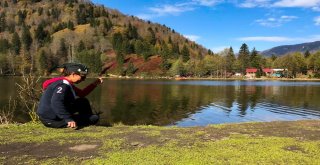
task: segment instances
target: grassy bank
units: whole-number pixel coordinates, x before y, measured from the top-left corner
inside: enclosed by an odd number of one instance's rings
[[[204,127],[181,128],[173,127],[141,126],[128,126],[118,125],[111,127],[92,126],[77,130],[69,129],[49,129],[39,124],[5,125],[0,125],[0,160],[1,164],[15,164],[19,163],[34,164],[79,164],[79,162],[86,164],[245,164],[320,164],[320,120],[312,121],[277,122],[259,123],[254,123],[215,125]]]

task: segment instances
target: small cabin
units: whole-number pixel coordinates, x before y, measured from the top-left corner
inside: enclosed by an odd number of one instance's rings
[[[257,74],[258,69],[254,68],[250,68],[246,69],[246,76],[245,74],[246,78],[255,78],[256,76],[256,72]]]

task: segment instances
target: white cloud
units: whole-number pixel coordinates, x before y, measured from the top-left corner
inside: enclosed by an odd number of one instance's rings
[[[315,18],[314,19],[315,25],[320,26],[320,16],[319,16]]]
[[[294,16],[290,16],[285,15],[281,16],[279,18],[271,17],[265,19],[261,19],[255,20],[255,22],[262,26],[271,27],[278,27],[283,25],[283,24],[291,21],[298,18],[299,17]]]
[[[268,36],[270,37],[264,36],[256,36],[254,37],[245,37],[239,38],[236,40],[243,41],[258,41],[273,42],[284,42],[291,41],[294,39],[285,37],[273,36]]]
[[[149,20],[158,16],[154,14],[137,14],[139,15],[135,15],[139,18],[145,20]]]
[[[295,7],[310,8],[314,10],[315,11],[319,11],[320,5],[320,0],[247,0],[241,1],[241,0],[238,2],[238,6],[246,8],[263,7],[271,8],[274,7],[280,7],[284,8],[291,7]]]
[[[270,6],[270,0],[246,0],[238,5],[241,7],[247,8],[262,7],[266,7]]]
[[[202,37],[195,35],[184,35],[185,37],[192,41],[196,41]]]
[[[200,6],[204,6],[211,7],[216,5],[225,1],[226,0],[187,0],[184,2],[173,4],[163,4],[155,7],[151,7],[149,9],[148,7],[149,13],[138,14],[137,16],[142,19],[151,19],[157,17],[172,15],[176,16],[181,14],[182,13],[195,10]]]
[[[194,10],[195,9],[190,6],[174,5],[163,5],[165,6],[157,7],[153,7],[149,8],[151,12],[152,11],[155,15],[161,16],[168,15],[179,15],[181,13],[188,11]]]
[[[213,6],[224,1],[225,0],[194,0],[192,1],[199,5],[204,6]]]
[[[320,10],[320,6],[315,6],[317,7],[312,7],[312,10],[317,11],[319,12]]]
[[[319,41],[320,39],[320,35],[313,35],[311,36],[303,37],[299,38],[301,37],[292,38],[288,37],[274,36],[255,36],[247,37],[237,38],[236,40],[244,42],[248,42],[252,41],[257,42],[292,42],[299,43],[308,42]]]
[[[217,46],[219,47],[214,47],[210,48],[211,51],[216,52],[220,52],[226,49],[229,49],[231,47],[229,46]]]
[[[278,7],[307,7],[305,8],[319,7],[320,3],[320,0],[281,0],[279,1],[274,3],[273,6]]]

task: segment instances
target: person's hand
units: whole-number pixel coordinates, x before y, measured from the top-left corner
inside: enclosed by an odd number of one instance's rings
[[[103,79],[104,78],[100,77],[98,79],[100,82],[101,85],[103,83]]]
[[[68,126],[66,127],[72,128],[76,128],[76,122],[72,121],[70,121],[69,123],[68,121]]]
[[[103,78],[99,77],[94,83],[96,86],[103,83]]]

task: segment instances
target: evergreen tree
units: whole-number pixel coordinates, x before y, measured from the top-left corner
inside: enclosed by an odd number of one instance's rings
[[[257,68],[259,69],[260,67],[260,63],[258,55],[258,53],[254,47],[252,51],[251,50],[250,61],[250,67]]]
[[[274,61],[277,59],[277,56],[274,54],[271,55],[271,60]]]
[[[21,41],[22,39],[22,43],[25,47],[28,52],[29,50],[33,40],[32,39],[31,34],[29,30],[26,26],[23,26],[22,36]]]
[[[16,55],[18,55],[20,51],[21,47],[21,43],[20,38],[17,32],[14,32],[11,43],[12,46],[11,47]]]
[[[131,24],[130,22],[126,31],[126,37],[130,40],[134,39],[138,39],[139,35],[138,36],[137,28],[136,27],[131,25]]]
[[[77,51],[80,52],[86,49],[84,42],[81,40],[80,40]]]
[[[5,13],[1,13],[0,16],[0,33],[5,31],[7,25],[6,22],[6,17]]]
[[[67,59],[68,55],[68,48],[67,46],[64,38],[62,38],[60,39],[59,48],[56,55],[58,65],[59,64],[60,64],[64,63],[68,61]]]
[[[311,55],[311,54],[308,49],[306,52],[305,50],[304,57],[307,58]]]
[[[167,59],[162,59],[161,66],[162,69],[166,71],[170,69],[171,67],[171,63],[169,63]]]
[[[111,21],[108,19],[107,20],[105,19],[103,20],[103,24],[104,28],[108,31],[107,32],[111,29],[113,25]]]
[[[117,33],[113,34],[112,38],[112,42],[113,48],[116,52],[123,52],[123,48],[122,45],[123,41],[123,37],[121,33]]]
[[[0,37],[0,53],[6,53],[8,51],[10,47],[9,43],[7,39],[1,39]]]
[[[156,39],[157,41],[155,33],[151,27],[149,27],[148,30],[149,33],[147,37],[147,41],[152,45],[155,45],[156,43]]]
[[[23,11],[19,10],[18,13],[18,25],[22,25],[23,24],[25,19],[27,15],[27,11],[25,10],[21,10]]]
[[[74,30],[74,26],[73,22],[69,20],[67,26],[68,29],[73,30]]]
[[[168,38],[168,43],[171,44],[172,44],[172,40],[170,35]]]
[[[163,43],[162,48],[162,50],[161,55],[163,60],[167,60],[168,59],[170,55],[170,51],[169,48],[166,43]]]
[[[173,43],[172,46],[172,52],[173,56],[175,59],[179,58],[180,53],[179,44],[177,43]]]
[[[48,71],[49,61],[48,63],[48,58],[44,50],[41,50],[39,56],[38,63],[39,67],[38,65],[38,70],[41,76],[42,75],[46,75]]]
[[[190,55],[189,50],[186,45],[184,45],[182,51],[181,51],[183,62],[187,62],[190,58]]]
[[[76,61],[80,63],[84,64],[88,67],[89,67],[91,72],[94,73],[99,73],[101,70],[101,64],[102,66],[101,57],[101,53],[94,50],[85,50],[76,54]]]
[[[247,46],[244,42],[240,48],[239,52],[238,59],[240,65],[239,67],[241,68],[239,68],[244,74],[246,69],[247,68],[249,67],[250,58],[250,54],[248,46]]]
[[[76,11],[76,15],[77,23],[78,25],[82,24],[86,24],[87,22],[87,18],[85,6],[84,4],[80,4],[79,7],[80,8]]]
[[[35,39],[37,39],[37,40],[40,44],[42,46],[48,38],[49,37],[49,33],[48,32],[44,30],[44,24],[40,23],[35,31]]]
[[[235,62],[236,60],[234,52],[232,47],[230,47],[227,53],[226,58],[226,68],[227,72],[232,72],[234,68]]]
[[[153,51],[152,50],[152,46],[149,42],[145,41],[142,42],[143,46],[143,50],[142,54],[145,61],[147,61],[150,56],[152,55]]]
[[[135,68],[134,64],[130,61],[127,68],[126,73],[128,76],[132,76],[137,70],[137,68]]]
[[[143,44],[141,40],[136,40],[134,43],[134,49],[136,54],[138,55],[142,55],[142,54],[144,50]]]

